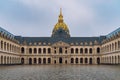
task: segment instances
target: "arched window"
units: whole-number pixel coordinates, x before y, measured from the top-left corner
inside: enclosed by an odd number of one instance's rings
[[[98,56],[97,60],[97,64],[100,64],[100,58]]]
[[[82,55],[83,51],[83,48],[80,48],[80,52]]]
[[[88,49],[86,47],[85,49],[85,53],[88,53]]]
[[[76,48],[75,52],[78,53],[78,48]]]
[[[24,53],[24,47],[21,48],[21,53]]]
[[[75,62],[78,63],[78,58],[76,58]]]
[[[29,48],[29,53],[32,54],[32,48]]]
[[[46,64],[46,58],[43,58],[43,64]]]
[[[41,62],[41,58],[38,59],[39,63],[40,65],[42,61]]]
[[[6,50],[6,42],[4,42],[4,50]]]
[[[43,53],[46,53],[46,48],[43,48]]]
[[[100,48],[98,46],[97,51],[97,53],[100,53]]]
[[[89,59],[89,64],[92,64],[92,58]]]
[[[83,58],[80,58],[80,63],[83,63]]]
[[[74,49],[72,47],[71,49],[71,53],[74,53]]]
[[[48,58],[48,63],[51,63],[51,58]]]
[[[41,53],[41,48],[39,48],[38,51],[38,53]]]
[[[34,53],[37,53],[37,49],[35,47],[34,49]]]
[[[9,43],[7,43],[7,51],[9,51]]]
[[[21,64],[24,64],[24,58],[21,58]]]
[[[61,46],[59,49],[59,53],[62,53],[63,52]]]
[[[74,63],[74,58],[71,58],[71,63]]]
[[[85,62],[87,65],[88,61],[88,58],[85,58]]]
[[[34,59],[34,64],[36,64],[37,63],[37,59],[35,57]]]
[[[1,41],[1,49],[3,49],[3,41]]]
[[[90,48],[89,51],[90,54],[92,54],[92,48]]]
[[[51,49],[49,47],[48,49],[48,53],[51,53]]]

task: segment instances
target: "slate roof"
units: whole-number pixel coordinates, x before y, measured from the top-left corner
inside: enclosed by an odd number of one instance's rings
[[[0,27],[0,33],[5,36],[9,37],[10,39],[14,39],[15,36],[11,33],[4,29]]]
[[[106,34],[106,38],[111,38],[113,36],[119,35],[117,34],[120,33],[120,26],[119,28],[115,30],[107,35]]]
[[[87,42],[89,46],[90,41],[91,42],[94,43],[96,40],[100,45],[103,39],[105,39],[105,36],[95,37],[76,37],[64,38],[60,38],[46,37],[26,37],[16,36],[15,38],[21,42],[19,43],[23,44],[23,42],[26,42],[28,46],[30,42],[33,46],[35,42],[38,46],[38,42],[39,44],[41,42],[43,46],[43,43],[49,44],[47,43],[54,44],[56,42],[61,41],[65,42],[69,44],[73,43],[74,44],[78,43],[79,46],[81,42],[83,43]]]

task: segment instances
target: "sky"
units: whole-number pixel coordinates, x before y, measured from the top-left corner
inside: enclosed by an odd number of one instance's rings
[[[62,12],[64,17],[64,21],[68,26],[70,31],[70,35],[73,37],[89,37],[106,35],[118,28],[120,27],[120,0],[0,0],[0,27],[1,27],[15,35],[23,36],[27,36],[32,37],[32,36],[37,37],[50,37],[55,24],[56,24],[58,20],[58,16],[60,12],[60,8],[62,8]]]

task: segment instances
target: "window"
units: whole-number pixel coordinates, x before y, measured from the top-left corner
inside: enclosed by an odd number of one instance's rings
[[[29,48],[29,53],[32,54],[32,48]]]
[[[71,53],[74,53],[74,49],[72,47],[71,49]]]
[[[78,53],[78,48],[76,48],[75,52]]]
[[[88,53],[88,49],[86,47],[85,49],[85,53]]]
[[[59,53],[62,53],[63,52],[61,46],[59,49]]]
[[[38,51],[38,53],[41,53],[41,48],[39,48]]]
[[[21,48],[21,53],[24,53],[24,47]]]
[[[97,53],[100,53],[100,48],[98,46],[97,51]]]
[[[92,48],[90,48],[89,51],[90,54],[92,54]]]
[[[80,51],[80,53],[83,53],[83,48],[81,48]]]
[[[34,53],[37,53],[37,49],[35,47],[34,49]]]
[[[43,48],[43,53],[46,53],[46,48]]]
[[[48,53],[51,53],[51,49],[49,47],[48,49]]]

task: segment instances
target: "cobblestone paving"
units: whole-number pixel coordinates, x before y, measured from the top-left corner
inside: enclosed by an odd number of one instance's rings
[[[117,65],[17,65],[15,66],[0,66],[0,80],[120,80],[120,64],[119,66]]]

